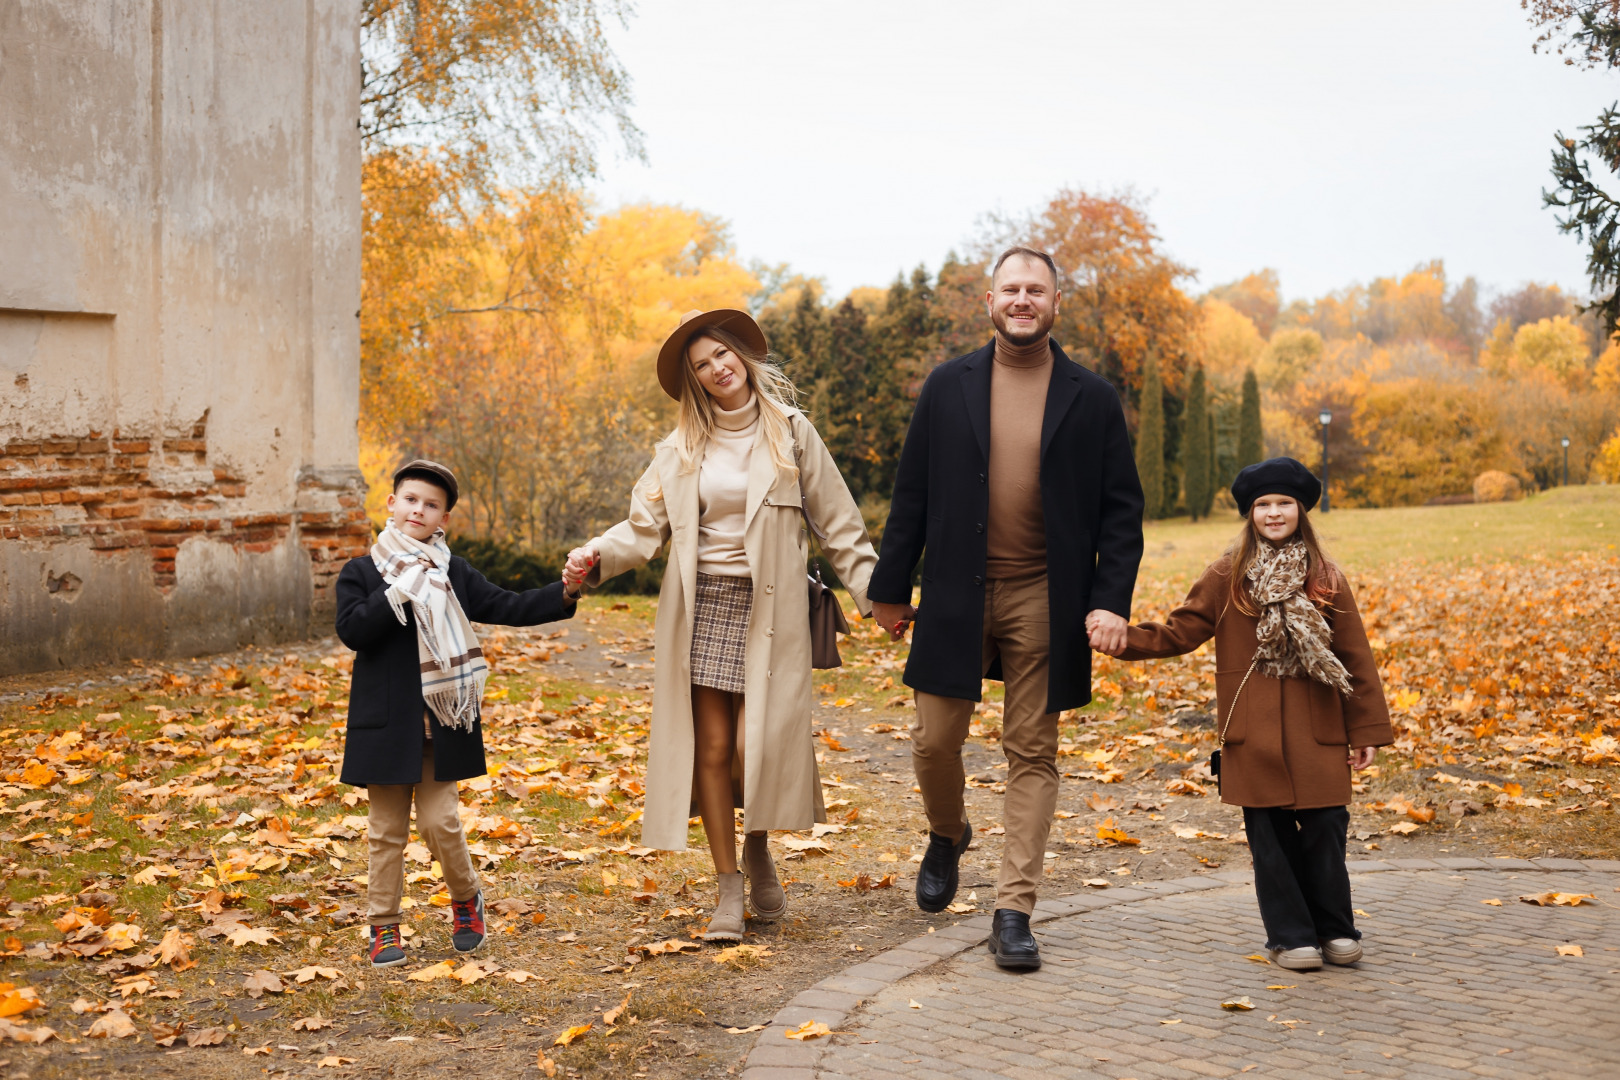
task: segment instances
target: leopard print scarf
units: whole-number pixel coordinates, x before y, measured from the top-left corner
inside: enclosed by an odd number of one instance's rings
[[[1261,608],[1257,629],[1259,671],[1275,678],[1308,677],[1349,695],[1352,690],[1347,670],[1331,649],[1332,630],[1321,613],[1305,594],[1308,551],[1303,542],[1297,539],[1278,547],[1261,541],[1246,574],[1250,596]]]

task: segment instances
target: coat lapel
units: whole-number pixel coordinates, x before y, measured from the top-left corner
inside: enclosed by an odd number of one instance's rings
[[[750,451],[748,485],[746,503],[745,530],[775,484],[778,477],[767,442],[763,423],[760,422]],[[773,406],[761,394],[761,409]]]
[[[964,366],[960,379],[970,424],[984,460],[988,462],[989,454],[990,420],[990,398],[994,353],[994,341],[970,355],[968,363]]]
[[[1081,393],[1081,367],[1066,356],[1056,342],[1052,342],[1053,368],[1046,398],[1041,435],[1040,453],[1043,460],[1057,429]]]

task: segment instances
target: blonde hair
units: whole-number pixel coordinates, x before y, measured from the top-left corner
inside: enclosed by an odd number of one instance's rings
[[[1307,599],[1321,608],[1330,608],[1337,592],[1336,579],[1338,570],[1323,548],[1311,523],[1305,507],[1300,504],[1296,536],[1304,543],[1307,554],[1306,584],[1304,590]],[[1229,582],[1229,602],[1247,615],[1256,616],[1260,614],[1260,608],[1249,595],[1246,576],[1261,544],[1268,543],[1254,523],[1252,506],[1242,529],[1226,553],[1232,567]]]
[[[681,458],[683,471],[690,472],[699,466],[708,440],[715,428],[715,403],[698,381],[687,352],[692,342],[706,336],[726,347],[743,360],[749,386],[760,399],[759,418],[776,471],[798,477],[790,413],[797,410],[796,387],[769,355],[750,350],[734,335],[718,327],[707,327],[695,333],[682,349],[682,394],[680,400],[675,443]]]

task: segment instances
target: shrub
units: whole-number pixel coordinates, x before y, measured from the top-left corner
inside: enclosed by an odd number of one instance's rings
[[[1488,470],[1476,477],[1473,483],[1473,500],[1479,503],[1497,502],[1517,500],[1523,496],[1522,485],[1518,479],[1512,475],[1498,470]]]

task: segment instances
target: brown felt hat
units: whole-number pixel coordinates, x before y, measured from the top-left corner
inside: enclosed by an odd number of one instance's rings
[[[709,311],[692,310],[682,316],[680,324],[668,337],[660,349],[657,362],[657,373],[660,384],[667,394],[675,400],[680,401],[683,383],[680,366],[686,362],[685,355],[687,344],[705,329],[720,328],[733,335],[748,348],[760,354],[768,352],[766,337],[756,322],[745,310],[723,308]]]
[[[415,459],[401,466],[393,475],[393,482],[396,490],[403,479],[416,478],[436,484],[445,490],[447,497],[446,511],[452,510],[458,500],[459,492],[458,482],[452,471],[444,465],[425,459]]]

